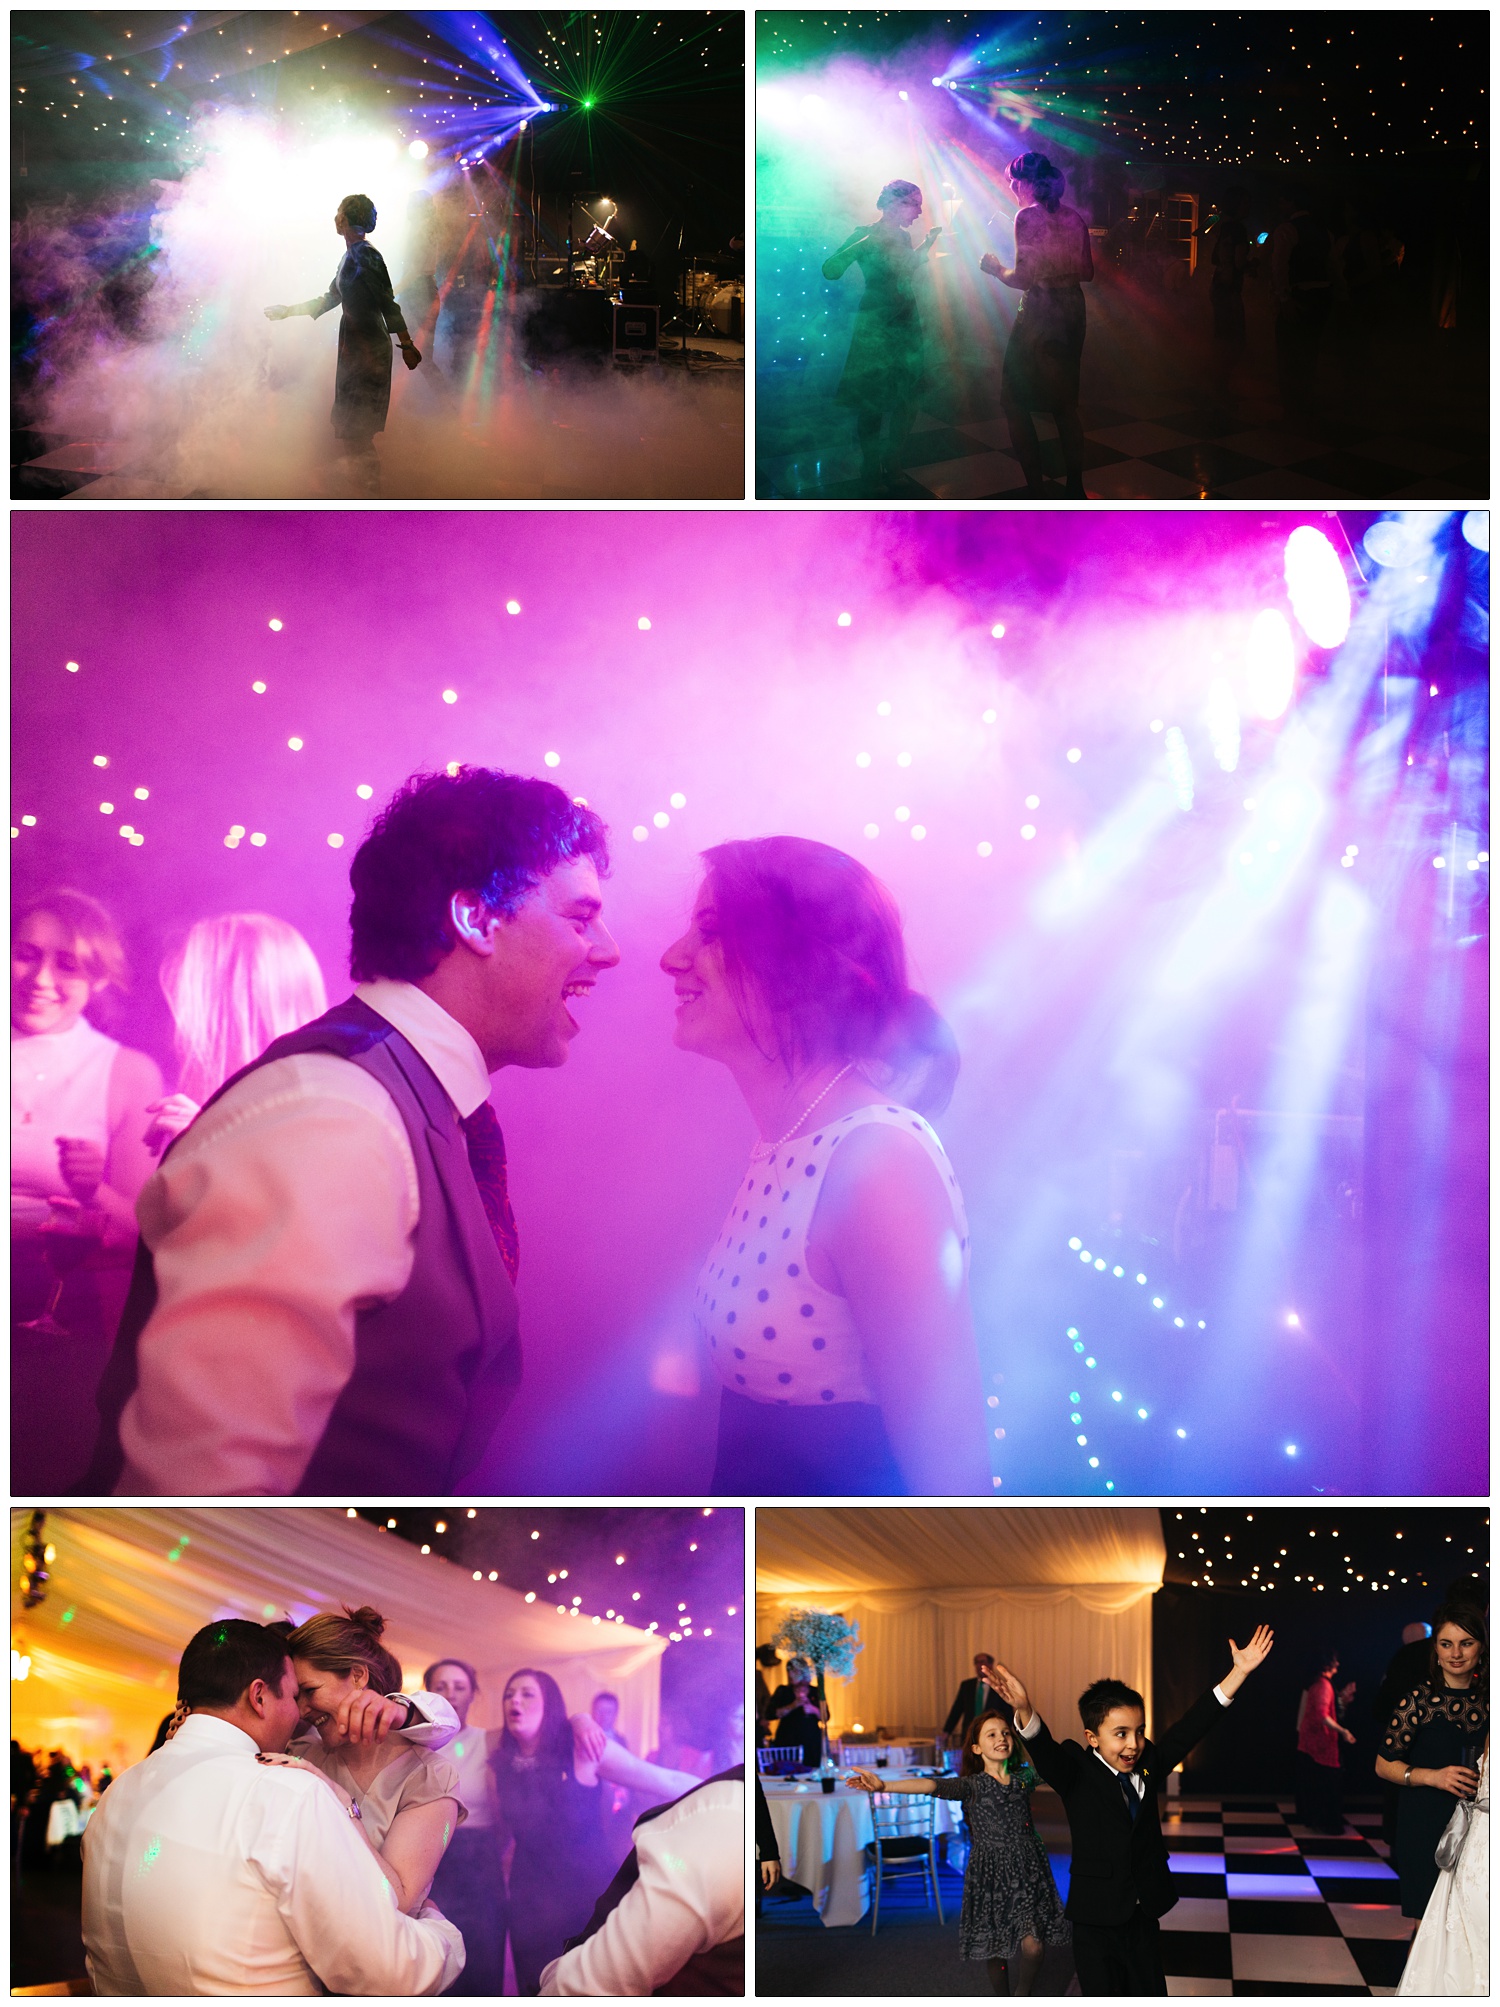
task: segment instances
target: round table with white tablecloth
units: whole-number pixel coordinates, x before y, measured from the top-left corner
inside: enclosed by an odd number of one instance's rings
[[[834,1927],[857,1923],[868,1908],[866,1847],[874,1838],[874,1829],[868,1793],[840,1782],[834,1792],[825,1794],[818,1782],[786,1782],[765,1778],[763,1787],[776,1833],[783,1875],[811,1891],[824,1925]],[[961,1830],[961,1807],[955,1800],[935,1800],[935,1835],[942,1836]]]

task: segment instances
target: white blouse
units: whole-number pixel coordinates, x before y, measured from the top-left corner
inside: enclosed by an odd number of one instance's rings
[[[719,1378],[727,1389],[766,1404],[820,1406],[836,1402],[873,1403],[877,1400],[846,1298],[817,1284],[807,1270],[807,1243],[817,1201],[834,1149],[857,1127],[874,1123],[906,1130],[921,1141],[948,1190],[967,1274],[969,1241],[962,1195],[942,1145],[931,1126],[910,1108],[887,1104],[862,1108],[776,1150],[762,1142],[752,1153],[749,1171],[700,1276],[694,1310]]]
[[[77,1138],[95,1144],[107,1157],[110,1145],[109,1082],[120,1044],[100,1032],[81,1016],[66,1032],[12,1037],[12,1149],[11,1166],[12,1232],[32,1232],[51,1216],[47,1198],[73,1196],[62,1174],[57,1138]]]

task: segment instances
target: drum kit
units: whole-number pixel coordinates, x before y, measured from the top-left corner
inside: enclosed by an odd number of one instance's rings
[[[723,276],[712,267],[686,266],[681,272],[677,292],[678,312],[667,326],[675,331],[702,336],[719,336],[743,340],[745,291],[743,277]]]

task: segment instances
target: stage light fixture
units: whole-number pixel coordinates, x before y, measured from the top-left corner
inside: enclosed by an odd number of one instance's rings
[[[409,156],[415,160],[425,159],[428,155],[429,149],[425,141],[419,139],[411,141],[407,149]]]
[[[1301,525],[1292,532],[1284,551],[1284,576],[1296,618],[1315,645],[1325,649],[1338,648],[1347,636],[1352,608],[1348,582],[1338,554],[1329,538],[1312,525]]]
[[[1247,670],[1249,707],[1256,716],[1268,722],[1274,721],[1284,714],[1291,700],[1295,677],[1295,651],[1290,627],[1284,615],[1277,609],[1263,609],[1252,622],[1247,641]]]
[[[908,93],[903,90],[898,92],[898,99],[903,102],[908,102]]]
[[[1488,512],[1483,510],[1470,510],[1465,513],[1462,520],[1462,533],[1465,539],[1473,548],[1484,553],[1488,553]]]
[[[933,86],[939,88],[943,87],[943,79],[939,77],[934,77],[931,81]]]

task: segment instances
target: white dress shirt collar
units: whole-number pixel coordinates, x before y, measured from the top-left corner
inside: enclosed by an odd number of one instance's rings
[[[209,1713],[196,1712],[188,1715],[166,1747],[222,1746],[226,1751],[239,1747],[242,1753],[259,1754],[258,1745],[246,1732],[223,1718]]]
[[[394,1026],[409,1041],[436,1076],[463,1119],[471,1115],[490,1097],[490,1078],[481,1051],[470,1033],[435,1001],[413,984],[383,977],[357,985],[354,995]]]
[[[1105,1758],[1097,1748],[1092,1748],[1091,1752],[1095,1757],[1111,1774],[1128,1782],[1137,1797],[1144,1800],[1145,1790],[1144,1780],[1137,1771],[1125,1772],[1120,1771]]]

